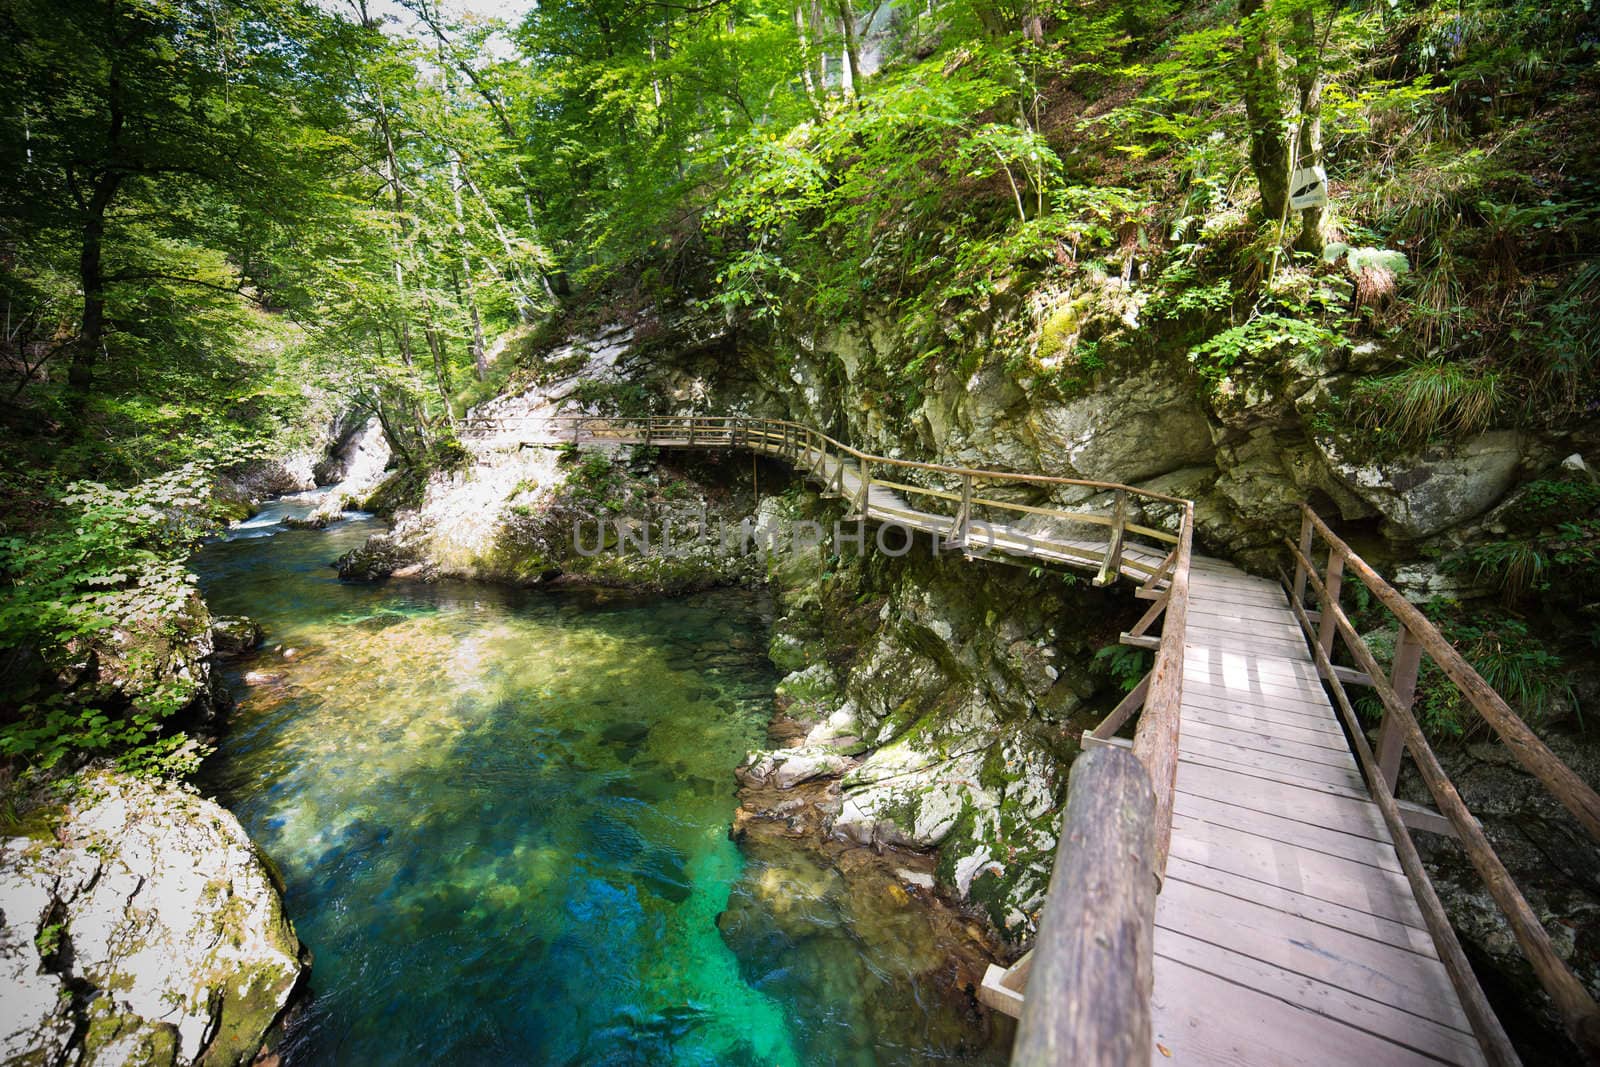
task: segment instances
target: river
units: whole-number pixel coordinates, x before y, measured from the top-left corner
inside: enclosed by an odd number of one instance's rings
[[[329,562],[382,526],[355,516],[324,531],[285,529],[279,520],[314,509],[316,493],[282,500],[198,552],[193,563],[214,613],[251,615],[266,629],[265,647],[225,671],[238,705],[201,782],[235,812],[285,878],[288,913],[315,957],[308,1005],[294,1015],[277,1050],[286,1063],[763,1064],[1001,1062],[1003,1050],[950,1009],[936,934],[906,897],[865,902],[828,864],[793,849],[743,854],[728,834],[736,807],[734,770],[750,749],[763,747],[776,678],[764,652],[773,609],[764,594],[736,589],[671,600],[589,592],[543,593],[456,582],[341,584]]]

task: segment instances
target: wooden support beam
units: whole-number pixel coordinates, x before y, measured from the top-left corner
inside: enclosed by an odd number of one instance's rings
[[[1134,714],[1142,708],[1148,693],[1152,672],[1147,672],[1123,698],[1113,710],[1092,730],[1084,733],[1085,738],[1092,736],[1097,740],[1111,739]]]
[[[1119,637],[1119,643],[1132,647],[1154,651],[1159,651],[1162,638],[1145,635],[1139,635],[1128,632],[1122,632]]]
[[[1454,827],[1447,818],[1434,809],[1409,801],[1397,798],[1396,803],[1401,819],[1408,828],[1434,833],[1453,838],[1459,838]]]
[[[1165,611],[1169,600],[1169,593],[1164,591],[1133,627],[1127,632],[1127,636],[1139,637],[1143,635]]]

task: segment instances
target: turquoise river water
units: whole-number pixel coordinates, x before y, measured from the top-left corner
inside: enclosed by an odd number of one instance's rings
[[[328,563],[380,527],[370,519],[352,518],[326,531],[285,530],[277,520],[314,506],[313,495],[277,503],[194,558],[213,611],[252,615],[268,632],[264,650],[228,667],[237,707],[202,782],[229,806],[284,875],[289,914],[315,958],[308,1006],[294,1016],[278,1049],[286,1064],[765,1064],[997,1062],[1004,1053],[954,1015],[940,983],[940,948],[913,905],[870,907],[821,861],[768,848],[745,855],[731,839],[736,765],[764,740],[776,678],[764,652],[771,609],[762,595],[734,590],[673,600],[526,592],[465,583],[343,585]]]

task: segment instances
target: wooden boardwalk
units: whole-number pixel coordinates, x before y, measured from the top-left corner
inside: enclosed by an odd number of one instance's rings
[[[1368,791],[1281,586],[1218,561],[1198,558],[1192,562],[1177,776],[1170,857],[1156,909],[1152,1063],[1167,1064],[1478,1064],[1485,1060],[1423,919],[1380,812]]]
[[[1094,571],[1097,585],[1128,577],[1152,605],[1123,641],[1158,651],[1154,668],[1083,743],[1133,748],[1136,758],[1101,752],[1083,779],[1086,798],[1115,792],[1146,813],[1112,809],[1077,818],[1070,803],[1038,945],[1048,988],[1028,988],[1033,953],[984,977],[979,999],[1022,1020],[1015,1062],[1138,1062],[1165,1065],[1514,1064],[1517,1057],[1477,984],[1409,837],[1410,826],[1458,836],[1578,1043],[1600,1063],[1600,1008],[1562,961],[1439,766],[1409,710],[1424,649],[1534,775],[1600,840],[1600,796],[1562,765],[1423,618],[1306,509],[1292,605],[1283,588],[1224,562],[1192,555],[1193,503],[1131,487],[1028,474],[972,470],[868,455],[799,424],[743,417],[686,416],[615,419],[574,417],[566,441],[691,448],[738,447],[783,459],[848,506],[852,518],[915,529],[970,557],[1039,561]],[[1394,663],[1384,670],[1337,606],[1340,576],[1347,564],[1402,622]],[[1373,686],[1386,710],[1377,743],[1370,746],[1342,686],[1351,681]],[[1440,810],[1404,808],[1391,795],[1405,753],[1417,764]],[[1331,545],[1326,577],[1309,572],[1314,529]],[[1341,636],[1362,671],[1334,667],[1328,654]],[[1314,586],[1327,617],[1302,613],[1305,581]],[[1113,736],[1143,710],[1133,742]],[[1152,910],[1146,889],[1151,871],[1161,880]],[[1139,524],[1168,522],[1177,515],[1179,532]],[[1164,615],[1160,639],[1144,635]],[[1072,855],[1097,856],[1073,868]]]

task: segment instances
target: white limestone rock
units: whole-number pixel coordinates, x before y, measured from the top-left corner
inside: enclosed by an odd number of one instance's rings
[[[57,830],[58,843],[17,837],[0,844],[0,973],[8,990],[0,1002],[0,1058],[95,1063],[236,1064],[250,1061],[304,969],[299,944],[263,862],[235,817],[217,805],[178,789],[110,774],[96,774]]]
[[[1402,538],[1423,539],[1482,515],[1514,486],[1525,449],[1522,435],[1514,431],[1496,431],[1475,436],[1451,450],[1431,451],[1391,461],[1360,463],[1343,457],[1330,439],[1317,437],[1316,444],[1333,476],[1382,515]]]

